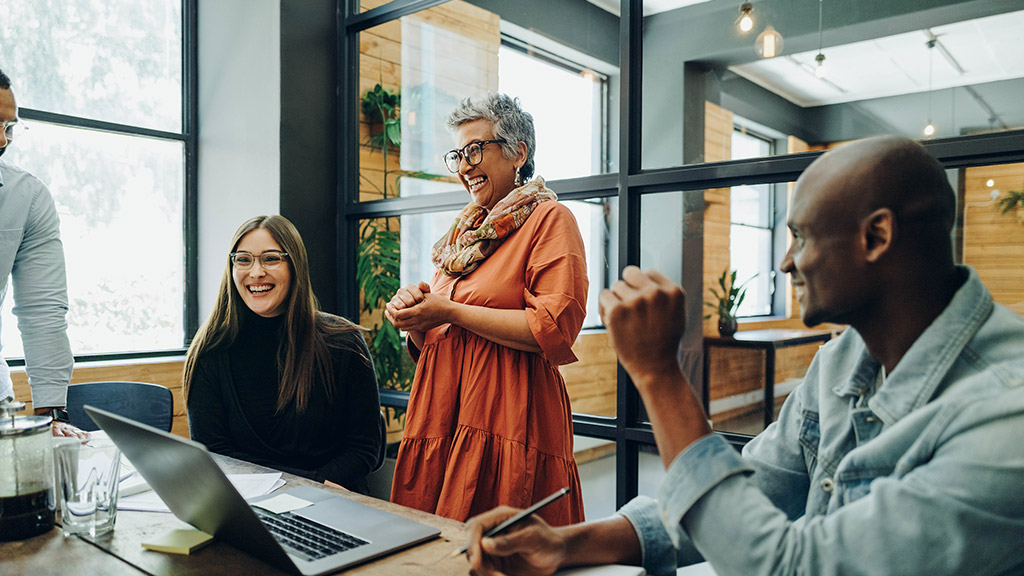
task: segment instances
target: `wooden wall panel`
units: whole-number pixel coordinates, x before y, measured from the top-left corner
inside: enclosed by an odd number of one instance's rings
[[[710,289],[717,285],[717,281],[723,270],[730,268],[730,188],[705,190],[704,203],[705,207],[704,220],[704,260],[703,271],[704,301],[714,300]],[[731,159],[731,142],[733,127],[733,113],[710,102],[705,102],[705,128],[704,155],[707,162],[725,161]],[[717,316],[713,313],[703,323],[703,333],[707,336],[717,335]]]
[[[154,383],[171,389],[174,401],[172,433],[187,437],[188,431],[184,404],[181,392],[181,384],[184,361],[182,357],[164,360],[150,360],[139,362],[126,362],[88,363],[76,365],[71,381],[73,384],[89,382],[112,381],[134,381]],[[26,402],[31,411],[31,395],[24,369],[13,369],[12,374],[16,398]]]
[[[976,268],[981,279],[989,289],[995,301],[1008,306],[1018,312],[1024,309],[1024,221],[1014,211],[1003,215],[997,205],[989,205],[991,189],[985,183],[991,178],[994,182],[994,188],[1004,190],[1024,190],[1024,163],[967,168],[965,172],[963,196],[964,202],[963,259],[965,263]]]
[[[595,415],[612,416],[616,415],[617,356],[612,346],[607,331],[582,333],[574,345],[573,350],[579,360],[575,363],[558,367],[565,381],[573,411]]]

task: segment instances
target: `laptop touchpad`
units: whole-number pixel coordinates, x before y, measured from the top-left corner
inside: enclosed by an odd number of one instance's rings
[[[367,539],[373,539],[373,537],[383,533],[388,522],[394,522],[394,516],[382,511],[350,501],[342,497],[336,497],[317,503],[312,506],[293,511],[292,514],[304,517],[327,526]]]

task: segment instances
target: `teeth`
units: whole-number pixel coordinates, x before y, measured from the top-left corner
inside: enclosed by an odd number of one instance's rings
[[[249,286],[249,291],[255,293],[262,293],[271,290],[274,286],[266,285],[261,285],[257,286]]]
[[[479,187],[486,181],[486,177],[479,177],[467,180],[467,184],[471,191],[475,191]]]

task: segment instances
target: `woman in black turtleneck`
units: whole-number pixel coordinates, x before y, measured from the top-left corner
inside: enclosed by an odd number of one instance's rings
[[[320,312],[310,285],[305,247],[295,227],[284,216],[259,216],[244,223],[234,235],[231,251],[214,310],[194,338],[186,358],[184,385],[191,437],[212,451],[320,481],[328,480],[355,491],[367,493],[366,476],[376,464],[383,437],[379,425],[379,400],[375,373],[360,327],[340,317]]]

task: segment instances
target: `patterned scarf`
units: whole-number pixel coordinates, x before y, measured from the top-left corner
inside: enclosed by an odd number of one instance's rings
[[[477,268],[485,259],[495,252],[505,239],[524,224],[539,203],[558,199],[554,192],[546,188],[544,178],[537,177],[526,184],[514,190],[496,204],[490,212],[472,201],[459,213],[449,231],[436,242],[432,249],[432,262],[447,275],[455,277],[467,275]]]

